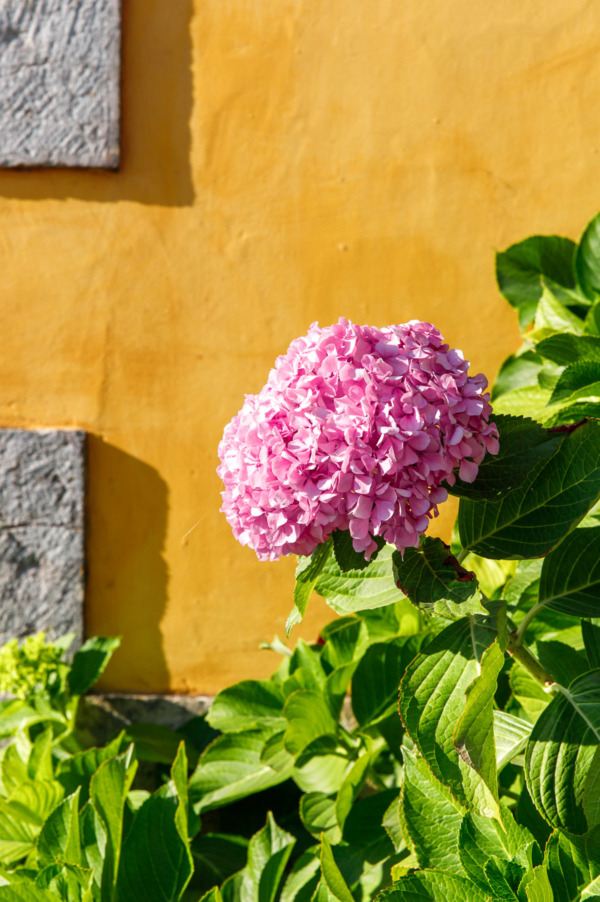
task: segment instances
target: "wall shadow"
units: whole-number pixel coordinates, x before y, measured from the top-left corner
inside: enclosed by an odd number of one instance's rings
[[[65,199],[70,198],[100,202],[128,200],[146,204],[173,206],[190,206],[194,199],[190,162],[191,137],[189,125],[192,111],[192,51],[190,29],[194,0],[122,0],[121,161],[118,171],[66,168],[0,169],[0,196],[25,200]]]
[[[100,684],[100,689],[136,692],[163,692],[169,689],[169,675],[163,651],[160,624],[167,600],[168,570],[163,554],[168,512],[168,487],[155,469],[93,435],[88,434],[86,556],[85,635],[121,635],[123,643],[114,656]]]

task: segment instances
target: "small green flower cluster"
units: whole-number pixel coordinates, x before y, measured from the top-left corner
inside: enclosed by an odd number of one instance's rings
[[[45,642],[45,632],[40,632],[35,635],[25,638],[20,645],[18,639],[12,639],[0,648],[0,690],[20,698],[24,698],[48,690],[58,677],[58,671],[65,648]]]

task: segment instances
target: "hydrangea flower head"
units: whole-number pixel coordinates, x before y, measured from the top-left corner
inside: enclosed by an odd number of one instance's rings
[[[491,411],[484,375],[468,376],[468,364],[458,350],[450,349],[433,325],[417,321],[382,328],[355,325],[342,318],[338,323],[324,329],[313,323],[306,336],[293,341],[286,354],[277,359],[261,392],[247,396],[239,414],[226,426],[219,448],[219,475],[225,484],[222,509],[238,541],[251,547],[262,561],[289,554],[308,555],[336,529],[349,530],[354,548],[369,558],[376,548],[375,535],[401,550],[415,546],[448,493],[441,483],[455,484],[455,469],[463,481],[473,482],[485,453],[498,453],[497,427],[488,422]]]

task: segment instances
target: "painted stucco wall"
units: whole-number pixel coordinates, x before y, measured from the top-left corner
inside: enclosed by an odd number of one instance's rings
[[[582,0],[506,0],[501,4],[426,0],[124,0],[122,169],[119,173],[68,171],[0,171],[0,302],[2,313],[0,368],[0,426],[79,426],[90,432],[87,633],[122,634],[124,643],[104,681],[105,688],[213,692],[233,679],[267,674],[276,660],[257,646],[282,631],[291,603],[293,561],[262,565],[235,543],[221,514],[215,452],[224,425],[242,404],[244,393],[259,390],[273,361],[314,319],[325,325],[340,317],[382,325],[418,318],[432,321],[480,369],[493,376],[500,361],[518,343],[515,318],[494,287],[494,251],[535,232],[576,235],[599,208],[600,31],[596,4]],[[298,635],[313,636],[328,613],[318,601]]]

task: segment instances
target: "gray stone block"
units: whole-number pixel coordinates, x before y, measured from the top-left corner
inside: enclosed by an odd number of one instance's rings
[[[85,432],[79,431],[46,430],[37,431],[0,429],[0,643],[15,636],[21,637],[43,630],[53,637],[74,631],[78,645],[83,637],[85,459]]]
[[[119,158],[121,0],[0,0],[0,165],[8,167],[23,166],[60,166],[117,168]]]

